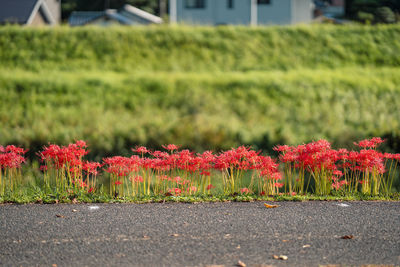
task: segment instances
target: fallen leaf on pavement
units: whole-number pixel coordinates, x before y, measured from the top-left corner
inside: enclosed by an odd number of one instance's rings
[[[307,248],[311,247],[311,246],[307,244],[308,245],[303,245],[303,248]]]
[[[56,213],[56,217],[61,218],[65,218],[63,215],[57,214]]]
[[[277,260],[286,260],[289,258],[285,255],[278,255],[280,256],[276,255],[273,255],[273,258]]]
[[[72,212],[77,212],[79,210],[73,209],[72,208]]]
[[[246,264],[243,262],[239,260],[237,264],[237,266],[242,267],[246,267]]]
[[[342,236],[341,239],[352,239],[355,237],[352,235],[344,235],[346,236]]]
[[[279,206],[277,205],[272,205],[265,203],[264,202],[264,206],[267,208],[275,208]]]
[[[180,235],[176,233],[172,234],[171,235],[171,236],[176,237],[178,237]]]

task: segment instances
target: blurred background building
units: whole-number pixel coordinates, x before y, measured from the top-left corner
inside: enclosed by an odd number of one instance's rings
[[[255,25],[272,24],[285,24],[308,23],[312,21],[314,15],[312,15],[314,7],[312,0],[244,0],[189,0],[176,0],[170,2],[170,14],[176,14],[176,16],[171,16],[171,21],[174,22],[194,24],[219,25],[230,24],[251,24]]]
[[[105,26],[118,24],[125,25],[137,25],[158,24],[162,23],[163,20],[159,17],[137,8],[127,4],[119,9],[107,9],[103,11],[74,11],[69,18],[68,23],[72,26],[94,25],[98,25]]]
[[[7,24],[36,25],[55,25],[61,23],[61,0],[0,0],[0,24]]]

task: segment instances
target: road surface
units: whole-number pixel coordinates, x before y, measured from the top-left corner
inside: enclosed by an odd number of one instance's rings
[[[400,202],[276,202],[279,207],[267,209],[263,202],[251,203],[206,203],[194,204],[172,203],[146,204],[110,204],[0,205],[0,266],[199,266],[216,265],[235,266],[239,260],[249,266],[314,266],[334,264],[349,265],[378,264],[400,266]],[[275,259],[274,256],[287,256],[287,260]],[[345,235],[349,239],[342,239]]]

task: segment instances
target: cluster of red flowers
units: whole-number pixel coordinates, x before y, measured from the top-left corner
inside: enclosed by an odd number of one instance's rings
[[[26,162],[25,161],[24,155],[27,151],[22,148],[14,146],[15,145],[9,145],[5,147],[1,146],[0,147],[0,170],[3,169],[9,169],[20,168],[22,163]]]
[[[281,179],[281,175],[278,169],[278,164],[269,157],[260,155],[260,153],[243,146],[236,149],[229,150],[216,155],[209,151],[202,153],[195,153],[188,150],[183,150],[179,151],[176,145],[171,144],[163,147],[170,152],[156,151],[151,151],[144,147],[138,147],[132,150],[138,154],[130,157],[131,158],[118,156],[103,159],[103,166],[105,166],[105,171],[117,177],[132,176],[134,173],[135,179],[130,178],[129,181],[142,182],[143,178],[139,180],[135,174],[141,170],[150,170],[158,178],[162,181],[176,183],[177,187],[173,190],[174,194],[182,192],[182,185],[187,185],[185,191],[196,192],[197,188],[190,179],[184,179],[180,182],[181,176],[171,177],[172,172],[178,172],[186,173],[186,176],[209,177],[213,169],[223,171],[228,170],[240,170],[244,171],[251,170],[258,170],[261,176],[265,176],[277,180]],[[209,183],[205,189],[209,190],[214,187]],[[117,184],[122,184],[119,180]]]
[[[60,146],[52,144],[45,146],[43,150],[38,154],[43,164],[40,170],[47,171],[52,169],[56,171],[60,177],[70,177],[70,184],[80,188],[87,188],[89,192],[93,192],[95,184],[89,185],[89,176],[94,176],[98,175],[101,164],[97,162],[91,162],[83,160],[84,156],[89,153],[86,142],[80,140],[66,146]],[[87,174],[84,175],[83,170]],[[83,177],[86,176],[86,179]]]
[[[68,171],[75,174],[79,171],[84,170],[89,174],[98,175],[98,169],[102,166],[99,162],[94,162],[84,161],[83,157],[89,153],[86,142],[82,141],[77,141],[76,143],[65,146],[60,146],[52,144],[44,148],[39,154],[41,161],[45,164],[41,166],[41,170],[46,170],[50,167],[59,170],[63,170]]]
[[[359,147],[359,151],[350,151],[346,149],[333,149],[328,141],[322,140],[296,146],[281,145],[274,148],[279,154],[278,162],[270,157],[264,155],[248,147],[242,146],[215,154],[209,150],[199,154],[188,150],[180,150],[178,146],[171,144],[163,146],[166,151],[152,151],[142,146],[132,149],[135,155],[128,157],[119,156],[104,158],[102,163],[85,161],[84,157],[88,154],[87,145],[84,141],[78,141],[67,146],[48,145],[38,154],[43,164],[41,168],[46,174],[51,170],[58,172],[56,180],[65,176],[66,184],[88,189],[92,193],[96,185],[95,178],[101,168],[111,176],[110,184],[115,188],[120,187],[130,187],[131,193],[134,191],[149,194],[151,189],[153,193],[171,194],[175,195],[208,191],[215,187],[211,183],[211,176],[218,171],[222,176],[225,193],[240,192],[245,195],[255,190],[261,194],[272,194],[279,193],[279,188],[285,187],[285,192],[294,193],[303,193],[307,191],[297,185],[304,184],[307,173],[315,182],[315,187],[320,186],[328,188],[328,191],[319,191],[325,193],[332,189],[339,190],[345,186],[357,188],[360,184],[364,187],[372,184],[379,189],[383,175],[392,172],[386,169],[388,161],[395,162],[395,167],[400,161],[400,154],[380,153],[376,149],[383,141],[380,137],[371,138],[353,144]],[[20,168],[21,164],[25,161],[24,156],[26,150],[11,145],[6,147],[0,146],[0,169]],[[251,173],[251,184],[242,184],[242,177],[245,172]],[[286,187],[289,182],[289,192]],[[369,186],[366,190],[372,191]]]
[[[280,152],[279,159],[283,164],[291,164],[292,167],[298,170],[304,170],[309,172],[313,175],[324,172],[332,182],[332,187],[338,190],[342,186],[347,184],[346,174],[352,173],[352,177],[361,175],[361,173],[372,173],[379,175],[385,173],[385,161],[389,159],[400,161],[400,154],[381,153],[375,150],[384,140],[376,136],[375,138],[363,140],[354,144],[362,149],[359,151],[350,151],[343,149],[336,150],[331,148],[331,144],[325,140],[321,140],[298,146],[290,146],[284,145],[275,147],[274,150]],[[364,183],[361,179],[359,182]],[[340,178],[345,179],[340,181]]]

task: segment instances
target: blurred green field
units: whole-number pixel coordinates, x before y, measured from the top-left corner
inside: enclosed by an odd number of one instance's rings
[[[167,143],[176,143],[192,149],[225,149],[242,144],[247,144],[267,150],[277,143],[294,144],[320,138],[327,138],[337,145],[349,145],[354,141],[369,135],[380,136],[390,133],[399,133],[400,125],[400,69],[393,68],[367,69],[345,68],[347,69],[255,72],[240,73],[236,72],[218,73],[172,73],[160,72],[146,73],[86,72],[69,72],[49,71],[37,72],[0,70],[0,128],[1,143],[21,144],[35,149],[48,142],[64,144],[77,139],[87,139],[94,154],[99,155],[125,152],[136,144],[141,144],[156,148]]]
[[[245,144],[271,152],[272,146],[279,143],[296,144],[325,137],[336,146],[350,146],[353,141],[372,136],[389,136],[396,141],[389,144],[388,149],[399,150],[400,121],[400,25],[385,26],[313,26],[248,28],[244,27],[180,27],[90,28],[40,28],[0,27],[0,145],[17,144],[30,148],[32,156],[41,146],[50,142],[64,144],[79,139],[87,140],[94,157],[116,154],[126,154],[131,147],[140,144],[155,148],[167,143],[174,143],[199,151],[207,149],[219,150]]]
[[[378,26],[328,26],[261,27],[253,28],[241,26],[207,27],[180,26],[176,27],[117,27],[113,28],[85,27],[70,28],[66,27],[37,29],[16,27],[0,27],[0,66],[9,68],[14,67],[39,71],[44,68],[75,71],[79,69],[125,71],[203,71],[207,72],[224,71],[280,70],[311,68],[310,69],[370,66],[385,66],[398,67],[400,63],[400,25]]]

